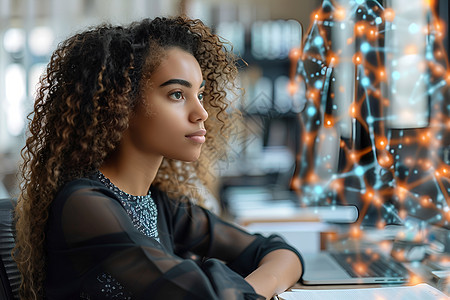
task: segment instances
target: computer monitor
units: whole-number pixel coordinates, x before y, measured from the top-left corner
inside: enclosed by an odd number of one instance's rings
[[[430,225],[433,225],[450,229],[450,175],[447,169],[448,165],[441,156],[443,145],[440,145],[440,141],[429,134],[429,128],[418,128],[414,129],[395,129],[391,130],[391,147],[394,158],[396,192],[393,198],[395,204],[398,210],[399,215],[403,217],[412,217]],[[432,145],[439,142],[436,146]]]

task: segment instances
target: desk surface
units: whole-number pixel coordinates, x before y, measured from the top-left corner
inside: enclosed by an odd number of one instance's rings
[[[357,284],[351,285],[347,284],[343,285],[306,285],[298,283],[292,288],[301,289],[319,290],[328,289],[360,289],[365,288],[393,286],[412,285],[416,285],[420,283],[426,283],[436,288],[450,296],[450,274],[446,273],[447,277],[437,277],[432,271],[441,270],[450,271],[450,253],[444,253],[439,255],[428,255],[423,261],[409,262],[403,262],[403,264],[410,272],[410,281],[406,284]],[[327,241],[324,248],[327,250],[337,251],[352,250],[364,251],[366,249],[375,250],[387,256],[390,255],[393,244],[392,232],[386,232],[380,231],[379,236],[368,231],[364,239],[359,236],[353,237],[348,234],[337,234],[332,236],[332,240]]]

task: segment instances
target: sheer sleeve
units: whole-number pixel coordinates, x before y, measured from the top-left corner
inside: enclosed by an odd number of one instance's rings
[[[279,249],[288,249],[295,253],[303,264],[303,259],[299,252],[288,244],[279,235],[272,235],[268,237],[264,237],[258,234],[251,234],[231,223],[225,221],[209,211],[201,207],[192,204],[188,202],[175,201],[168,198],[163,192],[160,198],[164,199],[162,202],[170,207],[166,210],[166,217],[173,228],[169,230],[173,239],[172,242],[175,246],[175,253],[184,257],[188,257],[191,252],[202,258],[207,257],[213,257],[222,260],[232,269],[236,272],[245,277],[255,270],[264,256],[270,252]]]
[[[202,236],[209,230],[220,230],[221,224],[216,220],[204,222],[212,216],[204,211],[203,219],[198,222],[189,222],[185,209],[177,209],[172,216],[166,215],[171,211],[164,208],[162,218],[177,222],[165,222],[168,226],[165,238],[174,239],[177,252],[193,251],[200,254],[207,253],[207,257],[200,263],[190,259],[185,259],[173,252],[167,244],[148,237],[136,230],[126,212],[111,192],[88,181],[65,187],[53,203],[49,219],[46,239],[47,263],[46,291],[48,299],[201,299],[262,299],[242,277],[222,262],[235,258],[256,239],[237,231],[225,231],[226,238],[215,232],[213,240],[210,235]],[[230,238],[238,238],[239,248],[234,251]],[[189,215],[197,218],[197,208]],[[201,226],[202,234],[192,232]],[[221,246],[228,247],[228,252]],[[173,236],[169,230],[174,230]]]

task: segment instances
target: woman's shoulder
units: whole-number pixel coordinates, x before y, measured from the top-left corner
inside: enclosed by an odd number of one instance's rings
[[[70,181],[64,184],[59,190],[57,194],[57,198],[59,196],[68,196],[79,191],[86,189],[93,189],[97,190],[99,189],[103,189],[104,187],[101,182],[98,181],[89,177],[84,177],[82,178],[77,178]]]
[[[90,177],[83,177],[74,179],[64,184],[57,192],[53,202],[53,206],[64,206],[67,200],[73,197],[81,196],[85,197],[100,196],[103,198],[108,198],[116,200],[114,201],[119,201],[116,195],[112,191],[108,189],[99,181]]]

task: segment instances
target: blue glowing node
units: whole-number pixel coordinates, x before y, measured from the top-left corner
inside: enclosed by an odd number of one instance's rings
[[[400,78],[400,73],[397,71],[393,71],[391,77],[392,75],[393,80],[399,80]]]
[[[321,89],[323,85],[322,81],[318,80],[319,81],[316,81],[314,85],[316,87],[314,88]]]
[[[313,42],[316,46],[320,46],[319,47],[323,45],[323,41],[322,37],[318,36],[316,37],[315,37]]]
[[[375,23],[378,25],[382,23],[382,18],[380,17],[376,17],[375,19]]]
[[[374,118],[372,116],[368,116],[366,120],[368,124],[372,124],[374,122]]]
[[[360,48],[363,53],[365,53],[369,52],[371,47],[369,43],[367,42],[365,42],[361,44]]]
[[[317,194],[322,194],[323,192],[323,188],[320,186],[315,186],[314,188],[314,192]]]
[[[364,174],[364,168],[361,166],[359,166],[355,168],[355,175],[359,176],[363,176]]]
[[[419,30],[419,26],[415,23],[413,23],[409,25],[408,29],[411,34],[414,34],[418,32]]]
[[[364,77],[361,81],[361,85],[364,87],[366,87],[370,86],[371,83],[369,78],[368,77]]]
[[[315,107],[309,107],[307,110],[308,117],[309,116],[311,117],[315,115],[316,111]]]

